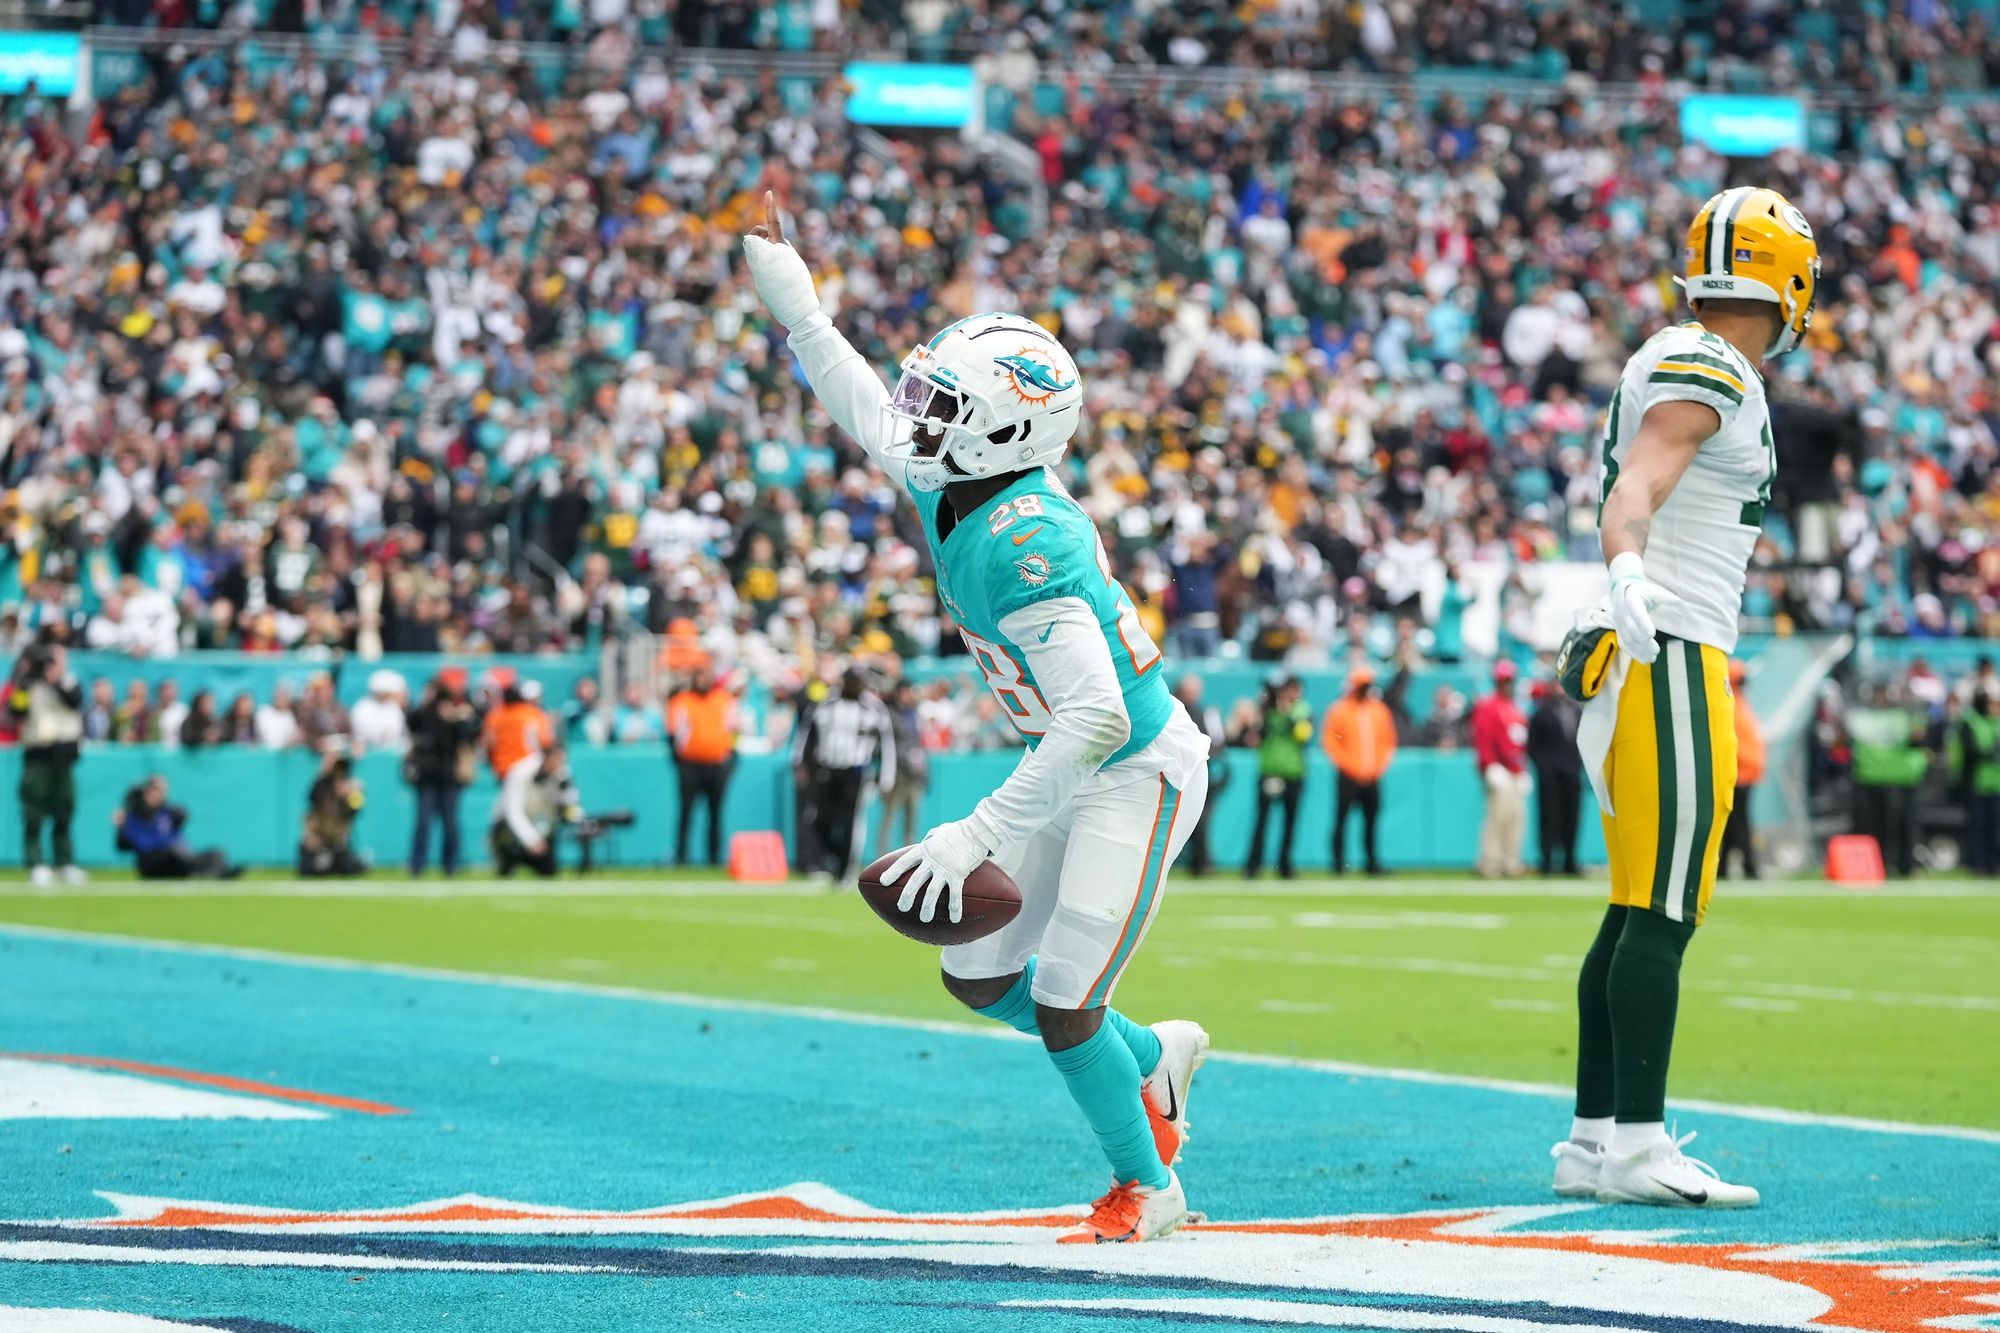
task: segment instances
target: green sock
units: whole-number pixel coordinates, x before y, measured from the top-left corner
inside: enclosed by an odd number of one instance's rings
[[[1096,1135],[1118,1182],[1137,1182],[1152,1188],[1164,1188],[1170,1176],[1160,1160],[1139,1089],[1140,1074],[1130,1048],[1106,1024],[1080,1045],[1048,1053]]]
[[[1664,1120],[1665,1092],[1677,1013],[1678,977],[1682,956],[1695,928],[1690,923],[1669,921],[1664,915],[1648,910],[1629,910],[1608,973],[1609,1010],[1613,1032],[1613,1058],[1616,1082],[1615,1115],[1619,1123],[1656,1123]]]
[[[1578,1033],[1575,1116],[1588,1119],[1609,1119],[1615,1106],[1614,1044],[1609,993],[1609,977],[1615,949],[1629,909],[1618,904],[1609,907],[1580,970],[1577,989]]]
[[[993,1004],[973,1011],[980,1015],[1007,1025],[1024,1034],[1037,1035],[1038,1031],[1032,985],[1036,969],[1036,959],[1031,956],[1014,984],[1004,996]],[[1106,1008],[1104,1021],[1131,1051],[1142,1078],[1151,1073],[1158,1064],[1161,1054],[1161,1043],[1150,1028],[1137,1024],[1114,1009]]]

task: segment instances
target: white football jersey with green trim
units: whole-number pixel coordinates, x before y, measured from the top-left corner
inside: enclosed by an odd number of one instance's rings
[[[1667,401],[1694,401],[1714,409],[1721,421],[1717,432],[1701,444],[1694,459],[1653,518],[1643,560],[1647,577],[1680,599],[1654,608],[1653,617],[1659,632],[1733,651],[1748,569],[1777,465],[1762,377],[1738,350],[1696,322],[1687,322],[1655,334],[1628,360],[1609,407],[1601,446],[1601,496],[1609,493],[1647,409]]]

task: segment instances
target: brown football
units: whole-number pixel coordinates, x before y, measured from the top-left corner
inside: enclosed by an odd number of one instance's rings
[[[1010,876],[989,860],[974,869],[963,886],[962,918],[957,924],[948,919],[947,894],[941,892],[933,919],[927,923],[919,919],[921,900],[907,913],[896,910],[904,882],[886,886],[881,879],[905,849],[898,849],[879,858],[860,873],[860,894],[876,914],[904,936],[935,947],[972,942],[991,934],[1013,921],[1023,907],[1020,891]]]

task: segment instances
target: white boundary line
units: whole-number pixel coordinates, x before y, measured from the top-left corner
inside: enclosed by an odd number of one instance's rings
[[[841,896],[853,890],[800,882],[741,884],[726,880],[658,880],[613,878],[557,881],[489,879],[410,881],[387,879],[321,880],[146,881],[110,878],[83,885],[36,886],[12,872],[0,872],[0,899],[179,898],[350,898],[369,899],[546,898],[555,900],[599,897],[748,899]],[[1604,878],[1481,881],[1450,878],[1428,879],[1257,881],[1187,879],[1176,881],[1177,902],[1191,897],[1301,899],[1602,899],[1607,889]],[[2000,900],[2000,890],[1977,880],[1947,880],[1855,886],[1813,881],[1731,881],[1723,889],[1730,899],[1879,900]]]
[[[232,946],[0,923],[0,935],[215,957],[428,980],[630,1000],[719,1011],[749,1013],[998,1040],[1026,1041],[1026,1037],[997,1025],[923,1019],[593,983],[378,962]],[[1216,1051],[1208,1057],[1234,1063],[1306,1070],[1352,1078],[1375,1078],[1422,1085],[1459,1087],[1562,1100],[1570,1099],[1574,1089],[1565,1086],[1324,1059]],[[1775,1107],[1675,1098],[1672,1108],[1784,1124],[1958,1140],[2000,1145],[2000,1130],[1813,1113]]]

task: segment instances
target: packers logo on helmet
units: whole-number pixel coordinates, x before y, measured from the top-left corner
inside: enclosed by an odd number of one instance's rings
[[[1684,287],[1691,304],[1707,299],[1729,298],[1771,302],[1778,306],[1782,323],[1765,355],[1777,356],[1796,347],[1809,327],[1820,278],[1820,262],[1813,233],[1803,214],[1777,191],[1753,187],[1736,187],[1711,197],[1696,216],[1686,238]]]

